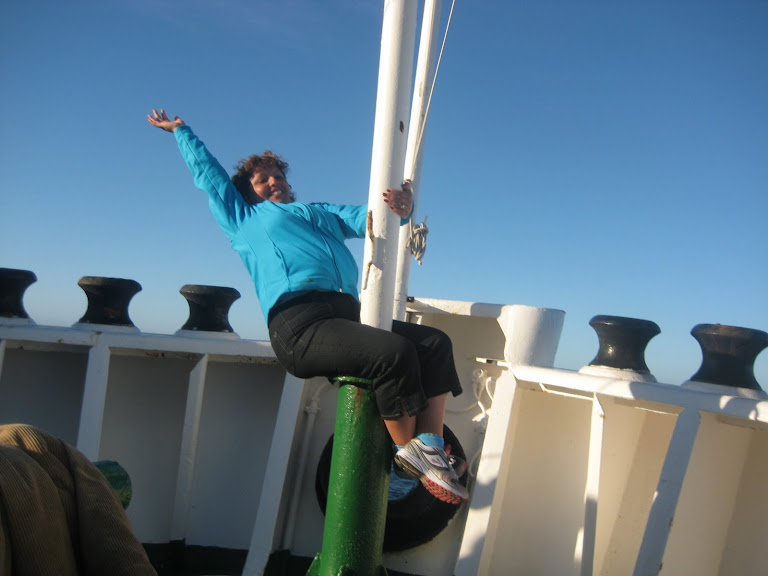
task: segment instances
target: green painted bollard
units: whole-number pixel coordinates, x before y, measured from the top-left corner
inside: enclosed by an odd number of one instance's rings
[[[388,495],[389,473],[391,462],[391,441],[378,411],[372,391],[349,384],[349,381],[370,387],[370,381],[348,377],[338,378],[341,385],[339,392],[322,548],[311,564],[306,576],[383,576],[388,573],[381,563]]]

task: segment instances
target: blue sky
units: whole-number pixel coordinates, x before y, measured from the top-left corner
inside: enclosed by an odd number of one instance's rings
[[[680,384],[699,369],[702,353],[689,331],[698,323],[719,323],[768,330],[768,1],[458,0],[431,109],[424,153],[419,221],[427,215],[430,232],[424,266],[412,268],[409,293],[418,297],[541,306],[567,311],[556,367],[575,369],[590,362],[597,351],[597,338],[588,321],[600,313],[655,321],[663,331],[647,347],[646,362],[660,381]],[[379,0],[280,1],[228,0],[33,0],[0,4],[0,261],[0,267],[31,269],[39,279],[26,291],[24,306],[37,324],[69,326],[84,314],[87,300],[76,282],[85,275],[136,279],[144,289],[131,301],[130,316],[143,332],[173,333],[187,320],[188,308],[178,289],[186,283],[236,287],[242,295],[229,312],[233,328],[244,338],[266,339],[264,323],[246,271],[215,224],[179,156],[172,137],[146,124],[146,115],[154,106],[183,117],[227,168],[243,157],[270,147],[291,161],[290,181],[301,200],[358,203],[367,201],[383,3]],[[755,364],[756,379],[768,390],[768,351]],[[349,245],[362,260],[362,241]],[[450,2],[443,0],[444,25]]]

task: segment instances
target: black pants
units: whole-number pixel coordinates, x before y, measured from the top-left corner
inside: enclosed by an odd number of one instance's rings
[[[451,341],[445,333],[432,327],[393,320],[392,332],[360,324],[360,304],[354,297],[341,293],[317,291],[305,294],[278,305],[270,311],[268,325],[271,343],[279,361],[288,372],[300,378],[346,376],[364,377],[372,380],[379,411],[383,419],[397,419],[405,415],[414,416],[426,408],[428,398],[450,392],[455,396],[461,393],[462,389],[456,372]]]

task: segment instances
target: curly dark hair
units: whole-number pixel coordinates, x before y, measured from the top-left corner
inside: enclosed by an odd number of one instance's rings
[[[236,188],[246,200],[252,192],[252,186],[250,180],[254,173],[259,169],[266,166],[279,169],[286,177],[289,169],[289,164],[276,154],[270,150],[266,150],[261,155],[252,155],[237,162],[235,166],[236,172],[230,179]]]

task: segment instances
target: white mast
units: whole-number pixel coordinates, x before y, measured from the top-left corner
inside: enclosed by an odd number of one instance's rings
[[[393,314],[398,231],[400,225],[398,216],[390,211],[381,196],[387,188],[395,188],[401,185],[404,167],[408,106],[411,84],[415,38],[416,2],[412,0],[385,0],[374,131],[369,199],[368,229],[365,245],[362,275],[361,320],[364,324],[390,330]]]
[[[407,144],[404,174],[404,178],[412,181],[414,209],[410,220],[414,223],[417,215],[421,171],[423,156],[423,142],[426,130],[426,118],[432,81],[434,74],[434,64],[436,48],[436,33],[439,23],[441,8],[441,0],[425,0],[416,73]],[[407,246],[410,233],[410,226],[402,226],[399,233],[399,248],[395,286],[394,319],[405,320],[409,276],[411,264],[411,254]]]

